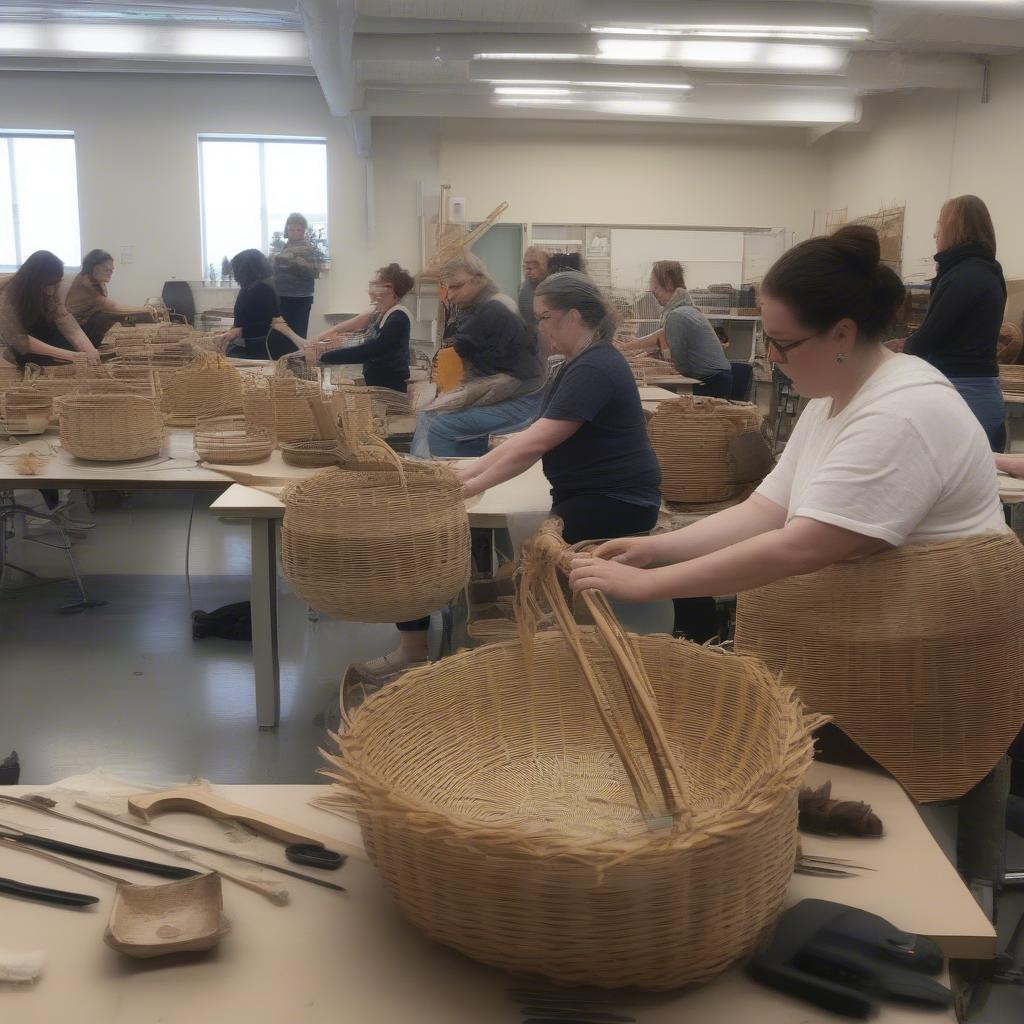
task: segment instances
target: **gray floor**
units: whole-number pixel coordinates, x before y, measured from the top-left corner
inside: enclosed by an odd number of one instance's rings
[[[249,644],[217,639],[193,641],[184,565],[185,544],[191,508],[189,495],[151,492],[133,494],[122,507],[98,509],[92,516],[97,525],[73,545],[91,595],[109,604],[71,616],[58,613],[73,591],[59,584],[34,588],[0,600],[0,751],[19,750],[25,783],[44,783],[101,766],[128,778],[159,782],[199,775],[220,783],[306,783],[319,781],[317,747],[325,736],[312,720],[336,696],[340,677],[349,661],[381,654],[393,644],[394,627],[310,620],[305,606],[280,585],[282,720],[277,731],[259,731],[256,726]],[[206,610],[248,597],[248,532],[244,527],[219,521],[206,507],[209,497],[197,496],[190,548],[192,607]],[[12,548],[11,559],[46,575],[61,575],[64,556],[25,542]]]

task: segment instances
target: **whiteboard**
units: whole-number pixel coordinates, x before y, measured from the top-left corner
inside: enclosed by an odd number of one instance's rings
[[[652,264],[659,260],[676,260],[683,264],[687,286],[693,288],[706,287],[713,284],[730,284],[737,288],[742,282],[743,268],[744,236],[743,231],[708,231],[650,228],[612,228],[611,233],[611,270],[612,286],[617,289],[646,290]]]

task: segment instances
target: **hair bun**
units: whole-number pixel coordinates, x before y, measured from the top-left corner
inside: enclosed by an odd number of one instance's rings
[[[841,227],[829,237],[830,242],[854,265],[866,276],[873,276],[879,269],[881,257],[881,249],[878,234],[874,229],[865,225],[852,224]]]

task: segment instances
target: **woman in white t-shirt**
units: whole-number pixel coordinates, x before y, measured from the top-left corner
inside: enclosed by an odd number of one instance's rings
[[[596,588],[615,598],[638,601],[744,591],[912,542],[939,541],[1004,530],[995,469],[984,430],[948,380],[922,359],[890,352],[881,343],[905,292],[895,272],[881,264],[878,236],[870,227],[846,226],[831,236],[811,239],[790,249],[774,264],[762,284],[761,309],[770,357],[810,401],[777,466],[747,501],[671,534],[608,541],[592,556],[577,557],[571,579],[575,590]]]

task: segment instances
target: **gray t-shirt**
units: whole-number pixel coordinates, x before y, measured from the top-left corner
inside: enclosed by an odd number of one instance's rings
[[[718,372],[731,370],[731,365],[713,328],[703,313],[694,306],[677,306],[666,315],[664,323],[665,334],[671,353],[673,364],[680,373],[703,381]]]

